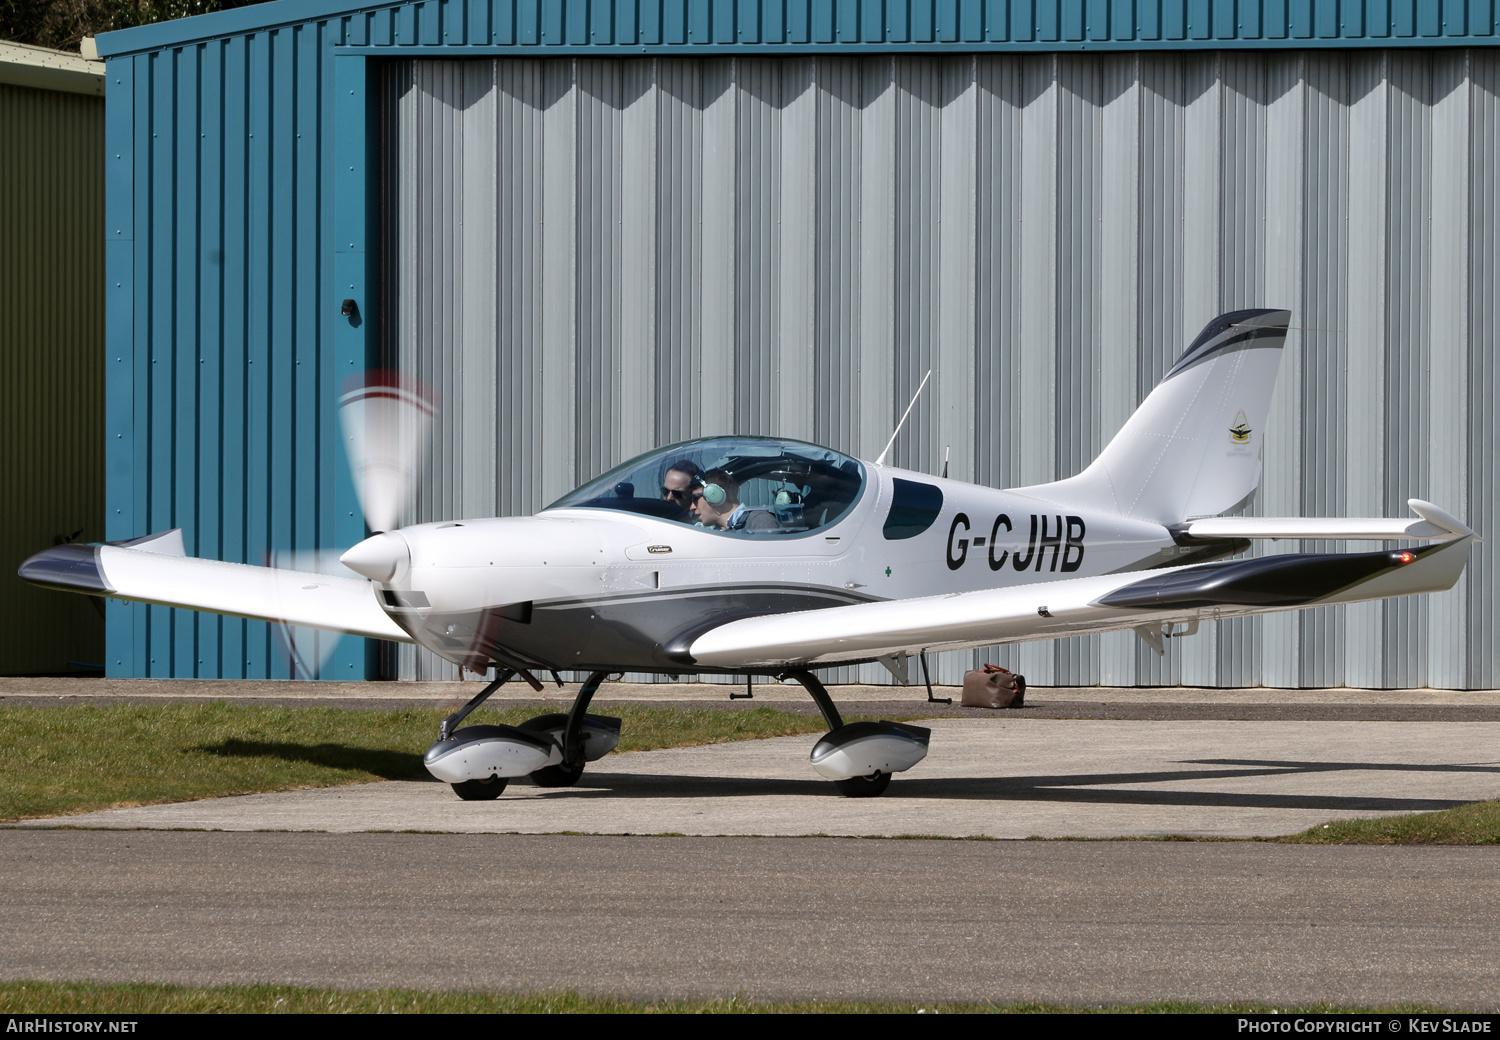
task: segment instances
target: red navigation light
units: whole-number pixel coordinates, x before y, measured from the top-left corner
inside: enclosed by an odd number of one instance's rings
[[[1415,555],[1409,551],[1403,551],[1396,557],[1401,564],[1408,564],[1414,561]]]

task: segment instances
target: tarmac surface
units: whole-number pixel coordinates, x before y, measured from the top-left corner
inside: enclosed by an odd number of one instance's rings
[[[1033,689],[1022,712],[927,707],[923,688],[834,688],[845,712],[934,716],[931,755],[875,800],[844,800],[806,764],[813,736],[607,756],[572,789],[541,789],[516,781],[495,802],[463,803],[439,782],[384,783],[143,807],[29,822],[0,836],[0,976],[12,978],[541,990],[561,988],[644,999],[680,997],[1046,1001],[1085,1005],[1177,1000],[1370,1005],[1413,1003],[1472,1010],[1500,1008],[1500,850],[1488,848],[1305,846],[1251,842],[890,840],[879,835],[1026,837],[1273,836],[1337,818],[1423,811],[1500,795],[1500,695],[1494,692],[1087,690]],[[478,685],[246,684],[0,679],[0,705],[219,699],[251,703],[457,707]],[[727,703],[728,688],[608,686],[597,701],[808,709],[801,689],[758,684],[755,701]],[[548,689],[547,711],[566,704],[573,691]],[[538,703],[536,692],[515,686],[504,700]]]
[[[754,999],[990,1000],[1112,1005],[1164,1000],[1285,1004],[1326,1001],[1358,1007],[1412,1002],[1473,1012],[1500,1005],[1500,859],[1492,849],[1294,846],[1253,843],[891,841],[842,839],[35,831],[7,833],[0,845],[0,968],[9,978],[217,984],[275,982],[314,986],[516,990],[563,989],[644,999],[743,996]]]

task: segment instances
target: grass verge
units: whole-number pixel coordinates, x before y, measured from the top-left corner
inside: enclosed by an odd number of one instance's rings
[[[902,1013],[1206,1013],[1262,1014],[1375,1012],[1382,1013],[1426,1013],[1437,1009],[1407,1005],[1365,1009],[1319,1004],[1294,1007],[1244,1004],[1156,1003],[1114,1007],[1083,1007],[1034,1003],[991,1004],[831,1001],[755,1002],[739,996],[712,1000],[644,1002],[582,995],[571,991],[528,993],[442,992],[393,989],[369,990],[337,990],[276,986],[179,987],[170,985],[25,982],[0,983],[0,1014],[303,1013],[606,1013],[610,1014],[847,1013],[883,1014]]]
[[[1443,845],[1477,845],[1500,844],[1500,800],[1488,800],[1434,812],[1374,818],[1333,821],[1275,841],[1287,843],[1412,845],[1428,844]]]
[[[437,735],[439,722],[451,709],[373,711],[320,707],[285,707],[220,703],[0,708],[0,821],[68,814],[108,808],[391,779],[426,778],[421,756]],[[824,732],[822,718],[763,707],[747,710],[681,709],[626,705],[601,709],[623,718],[621,752]],[[550,709],[532,704],[476,711],[465,723],[518,723]]]

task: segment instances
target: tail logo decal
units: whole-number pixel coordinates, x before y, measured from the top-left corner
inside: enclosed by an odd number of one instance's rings
[[[1252,431],[1249,426],[1244,412],[1240,411],[1236,417],[1234,425],[1229,428],[1230,435],[1232,443],[1239,444],[1245,444],[1249,442]]]

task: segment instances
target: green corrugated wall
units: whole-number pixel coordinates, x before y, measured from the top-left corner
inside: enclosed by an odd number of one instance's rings
[[[25,556],[69,536],[85,542],[104,538],[103,463],[103,98],[0,84],[0,588],[0,674],[87,672],[104,658],[104,624],[93,599],[34,588],[14,576]]]

